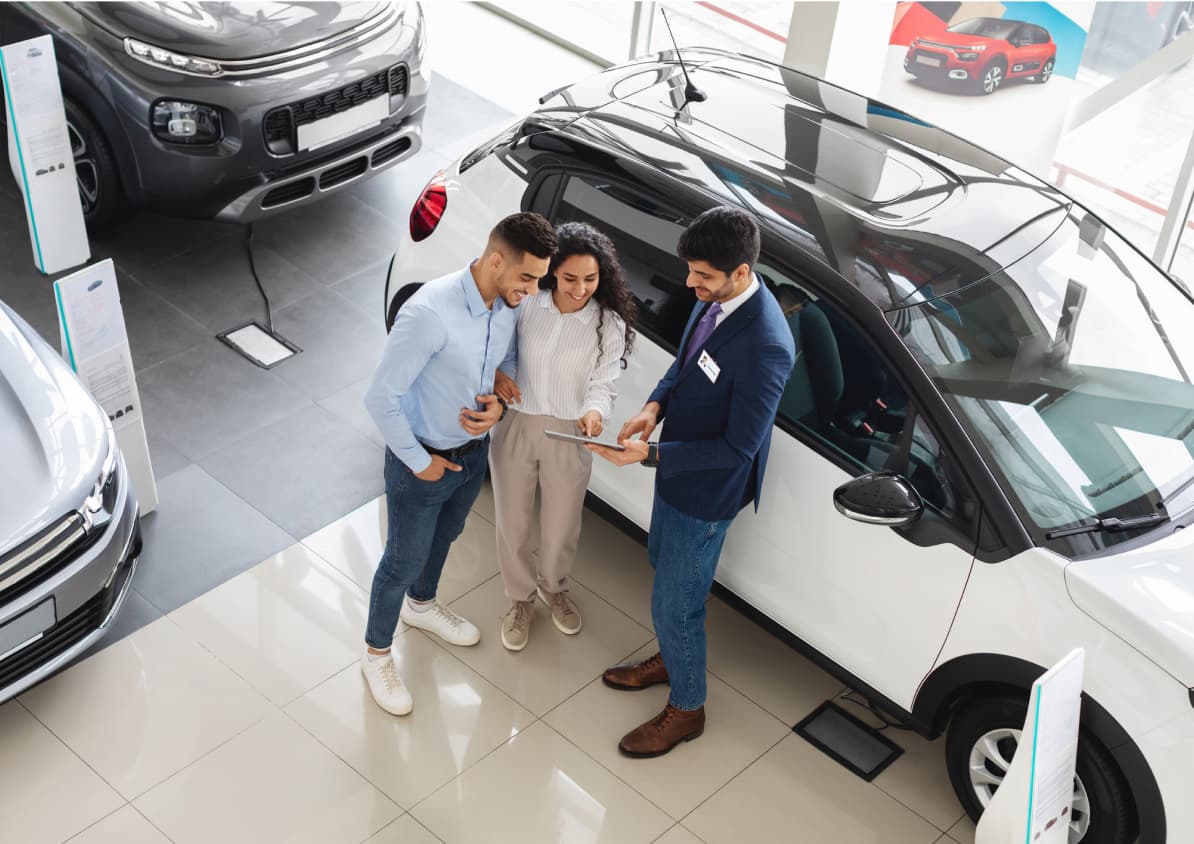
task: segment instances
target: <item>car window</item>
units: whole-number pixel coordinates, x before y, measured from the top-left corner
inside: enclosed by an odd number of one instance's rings
[[[903,429],[907,400],[903,390],[869,342],[829,304],[763,259],[756,268],[764,282],[777,298],[792,333],[797,358],[777,413],[783,421],[800,427],[837,454],[845,457],[862,473],[886,468]]]
[[[676,254],[676,245],[688,221],[683,215],[646,193],[600,177],[574,175],[569,177],[555,215],[555,222],[581,221],[591,224],[609,236],[616,246],[625,276],[639,309],[639,328],[673,353],[677,350],[685,326],[695,304],[693,294],[686,287],[686,267]]]
[[[1048,32],[1041,27],[1037,26],[1033,28],[1034,43],[1043,44],[1048,43],[1050,39]]]

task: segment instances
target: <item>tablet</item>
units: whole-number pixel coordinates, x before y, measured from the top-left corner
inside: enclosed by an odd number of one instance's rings
[[[618,451],[624,451],[626,447],[616,442],[607,442],[585,436],[569,434],[546,429],[545,434],[550,438],[583,444],[591,443],[597,445],[603,446]]]

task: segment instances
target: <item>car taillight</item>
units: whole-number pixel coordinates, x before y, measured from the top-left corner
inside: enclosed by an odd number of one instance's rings
[[[412,209],[410,220],[410,231],[412,240],[416,242],[422,241],[433,233],[446,210],[447,198],[445,171],[441,170],[434,175],[419,197]]]

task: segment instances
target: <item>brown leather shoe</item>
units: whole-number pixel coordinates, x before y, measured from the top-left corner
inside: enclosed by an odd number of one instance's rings
[[[603,673],[603,682],[609,687],[621,690],[641,690],[657,684],[667,684],[669,680],[661,655],[657,653],[648,659],[636,664],[619,665],[608,669]]]
[[[619,749],[626,757],[645,758],[660,756],[667,753],[682,741],[689,741],[698,737],[703,733],[705,722],[704,708],[690,711],[678,709],[668,704],[659,715],[636,728],[621,739]]]

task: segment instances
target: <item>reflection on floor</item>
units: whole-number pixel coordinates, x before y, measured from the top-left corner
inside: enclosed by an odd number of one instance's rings
[[[629,760],[615,750],[619,736],[663,707],[665,688],[633,694],[608,690],[598,678],[604,666],[654,651],[646,605],[651,580],[642,545],[588,511],[573,592],[585,617],[584,631],[574,638],[561,635],[538,605],[527,649],[514,655],[500,646],[497,621],[506,607],[494,550],[492,498],[486,487],[447,563],[440,597],[483,628],[476,648],[453,648],[418,631],[399,628],[394,651],[416,702],[412,715],[396,719],[374,706],[358,669],[369,585],[385,532],[382,499],[377,498],[0,707],[0,841],[225,844],[294,841],[333,844],[436,842],[668,842],[792,841],[843,844],[968,844],[974,836],[944,777],[941,746],[902,732],[893,737],[907,752],[872,783],[863,782],[791,732],[790,727],[842,686],[715,598],[709,606],[709,725],[703,737],[655,760]]]

